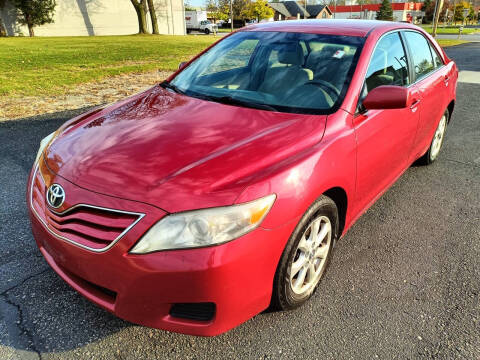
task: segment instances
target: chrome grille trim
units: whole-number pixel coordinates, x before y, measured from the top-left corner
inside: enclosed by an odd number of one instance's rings
[[[53,235],[58,238],[79,247],[93,252],[100,253],[107,251],[112,247],[132,228],[146,215],[143,213],[132,212],[113,209],[85,204],[77,204],[61,212],[52,211],[49,207],[49,211],[57,215],[63,215],[79,207],[84,207],[101,210],[137,216],[138,218],[107,246],[99,249],[93,248],[79,243],[59,234],[52,230],[36,211],[33,205],[33,189],[37,173],[39,169],[38,163],[33,174],[30,186],[30,203],[29,205],[36,218],[41,222],[46,230]],[[41,172],[39,173],[45,184],[46,183]],[[38,161],[44,161],[42,156]]]

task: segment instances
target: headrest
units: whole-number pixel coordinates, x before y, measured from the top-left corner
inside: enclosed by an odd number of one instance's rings
[[[345,47],[331,44],[330,46],[330,44],[328,45],[323,46],[322,51],[325,55],[329,56],[333,56],[337,51],[345,51]]]
[[[297,43],[291,42],[293,43],[289,43],[281,44],[284,46],[279,47],[278,52],[278,61],[283,64],[299,65],[303,65],[304,59],[304,55],[301,46]]]
[[[345,51],[343,46],[334,45],[325,45],[319,50],[312,51],[309,55],[306,62],[307,67],[314,67],[319,66],[324,64],[319,62],[324,60],[328,60],[332,59],[335,53],[340,50]]]

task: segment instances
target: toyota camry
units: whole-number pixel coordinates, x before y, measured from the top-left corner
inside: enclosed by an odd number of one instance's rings
[[[65,123],[42,141],[28,182],[27,199],[34,237],[48,264],[74,289],[99,306],[131,322],[182,333],[207,336],[223,333],[270,307],[281,310],[294,309],[307,301],[317,288],[332,256],[333,245],[352,225],[414,162],[429,164],[437,160],[455,104],[458,71],[455,64],[426,32],[412,24],[376,21],[306,20],[253,24],[222,39],[186,64],[162,83],[117,103],[94,109]]]

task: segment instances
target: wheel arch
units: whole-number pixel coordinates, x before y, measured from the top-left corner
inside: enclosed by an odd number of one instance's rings
[[[449,113],[448,119],[448,123],[450,123],[450,122],[454,108],[455,104],[455,100],[450,100],[452,101],[448,104],[447,109]]]
[[[342,235],[345,228],[346,218],[348,203],[348,199],[346,191],[341,187],[334,187],[324,191],[323,195],[327,196],[333,200],[336,205],[338,210],[339,220],[339,237]]]

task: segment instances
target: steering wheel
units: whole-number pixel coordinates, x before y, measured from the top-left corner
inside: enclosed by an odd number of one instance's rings
[[[328,92],[330,94],[329,95],[333,93],[335,96],[335,100],[336,98],[337,100],[340,95],[340,91],[337,87],[330,83],[326,81],[318,79],[316,79],[308,82],[304,85],[308,85],[310,84],[314,85],[318,85]]]

